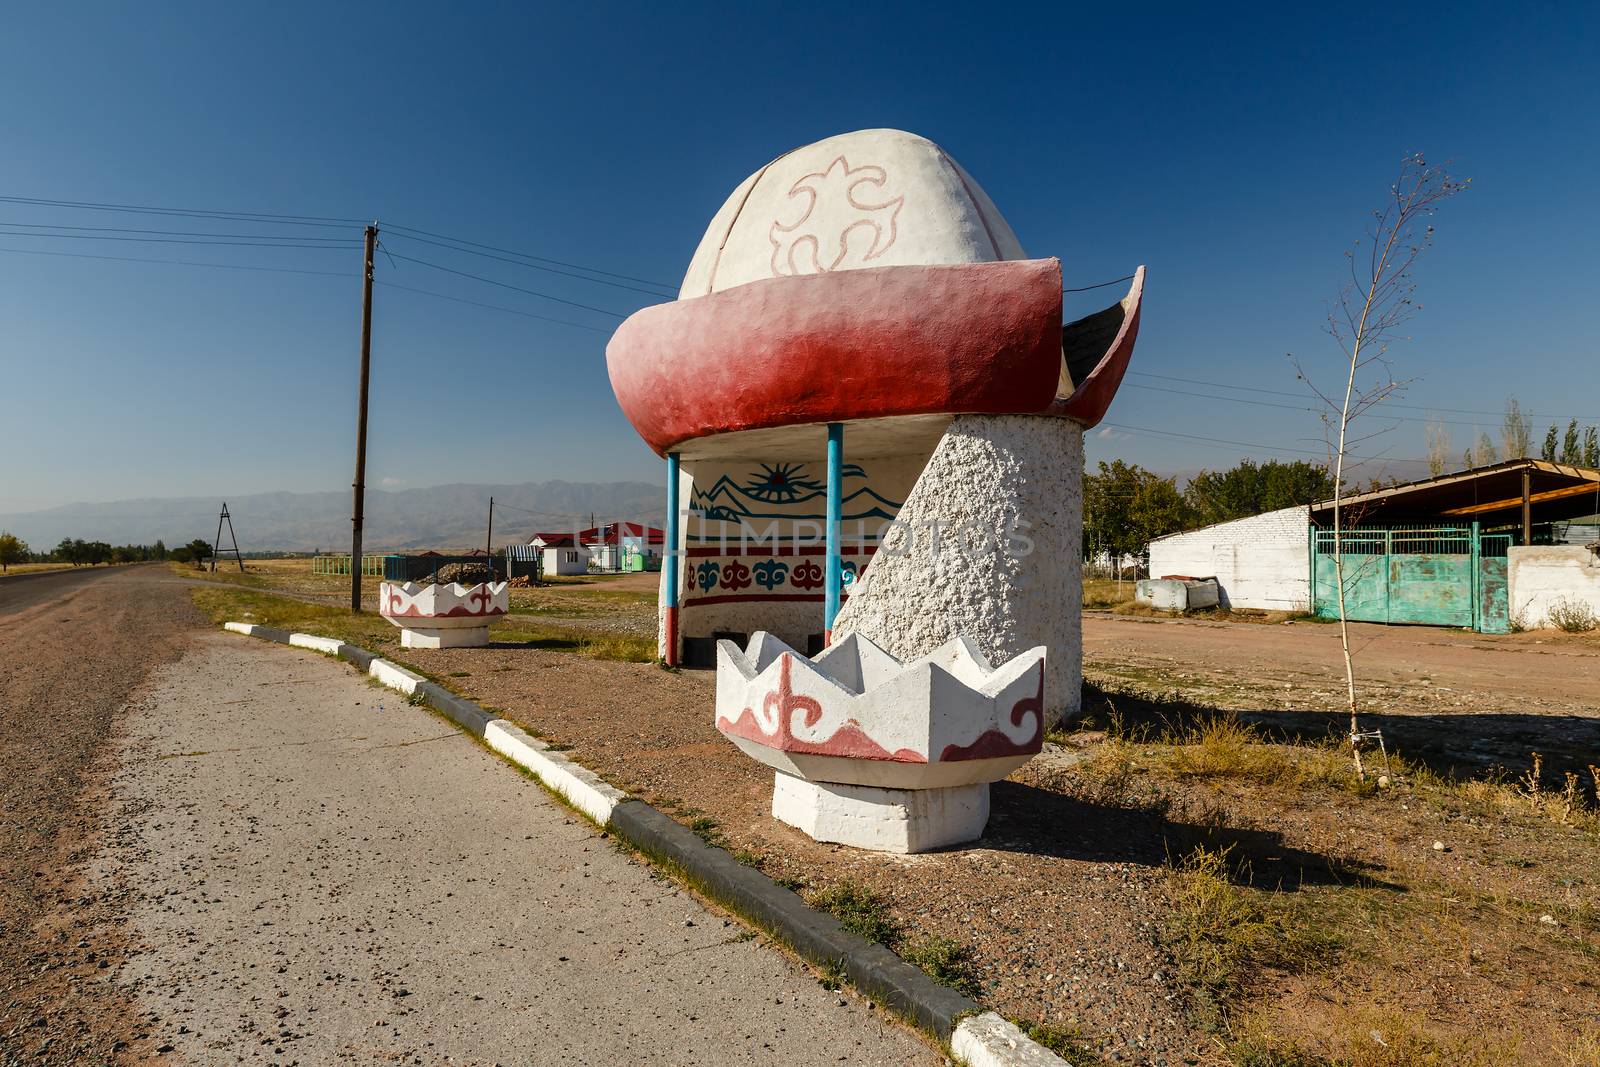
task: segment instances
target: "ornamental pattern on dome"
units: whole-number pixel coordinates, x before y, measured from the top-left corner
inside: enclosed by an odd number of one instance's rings
[[[770,227],[772,275],[777,277],[829,272],[843,265],[862,265],[879,257],[896,242],[898,217],[905,200],[903,194],[876,204],[864,198],[871,195],[858,192],[863,186],[872,186],[880,196],[886,192],[889,176],[882,166],[867,164],[852,168],[842,154],[821,171],[807,174],[795,181],[787,194],[790,201],[805,198],[805,209],[796,221],[786,224],[775,218]]]

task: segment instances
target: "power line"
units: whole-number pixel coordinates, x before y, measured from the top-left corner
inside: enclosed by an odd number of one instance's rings
[[[409,240],[527,268],[635,292],[654,297],[672,297],[671,293],[664,293],[651,289],[646,289],[620,282],[607,280],[539,264],[526,262],[508,257],[461,247],[404,233],[390,233],[390,238],[397,237],[403,240]],[[577,268],[584,271],[590,268]]]
[[[511,308],[461,298],[418,288],[378,280],[376,284],[389,288],[397,289],[445,300],[503,312],[539,320],[573,327],[600,333],[610,333],[608,329],[555,318]]]
[[[1270,452],[1288,452],[1327,458],[1328,452],[1285,446],[1246,442],[1202,436],[1103,421],[1102,425],[1128,431],[1236,447],[1247,448]],[[1420,463],[1424,460],[1382,456],[1348,456],[1347,458],[1363,461],[1401,462]]]
[[[267,224],[321,226],[364,225],[368,220],[332,217],[172,208],[149,206],[9,196],[0,196],[0,202],[75,209],[219,219],[238,221],[254,221]]]
[[[390,231],[401,231],[401,235],[408,234],[417,234],[475,248],[541,261],[605,276],[671,290],[677,288],[671,284],[603,270],[560,260],[484,244],[420,229],[390,223],[385,226]]]
[[[302,241],[327,244],[349,242],[354,238],[310,237],[296,234],[281,236],[257,233],[244,234],[218,233],[210,231],[177,231],[116,227],[97,227],[50,223],[30,223],[7,220],[0,220],[0,225],[33,230],[63,230],[184,237],[204,237],[220,239],[235,238],[257,238],[273,241]]]
[[[1303,398],[1306,394],[1287,391],[1260,388],[1137,371],[1127,371],[1130,375],[1231,390]],[[1417,411],[1483,415],[1501,418],[1505,412],[1474,409],[1461,409],[1385,401],[1385,406],[1396,407]],[[1556,419],[1575,417],[1524,412],[1525,418]],[[1592,421],[1596,416],[1574,416],[1583,421]]]
[[[124,237],[89,234],[56,234],[23,232],[0,229],[0,235],[29,238],[68,239],[228,247],[262,247],[317,250],[345,250],[343,245],[296,243],[281,243],[277,241],[243,241],[223,240],[211,241],[180,238]]]
[[[224,269],[326,276],[348,278],[354,275],[350,272],[344,272],[206,262],[134,257],[116,256],[37,249],[24,249],[0,247],[0,253],[24,254],[138,263],[176,265]]]
[[[1160,386],[1142,384],[1134,382],[1125,382],[1126,387],[1226,402],[1322,414],[1323,410],[1316,407],[1216,395]],[[1380,419],[1422,423],[1435,422],[1451,425],[1479,428],[1483,425],[1481,421],[1458,420],[1389,414],[1374,408],[1367,417]]]
[[[392,252],[387,252],[392,258],[414,263],[448,273],[582,309],[587,310],[621,319],[626,318],[625,314],[573,301],[513,285],[490,278],[458,270],[438,264]]]
[[[1085,292],[1132,280],[1137,274],[1131,274],[1123,277],[1088,286],[1073,288],[1064,288],[1063,293],[1074,293]]]

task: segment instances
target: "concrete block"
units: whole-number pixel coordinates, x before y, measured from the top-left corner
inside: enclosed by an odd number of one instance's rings
[[[1175,611],[1185,611],[1188,605],[1187,591],[1182,580],[1164,579],[1141,579],[1136,583],[1135,598],[1137,602],[1160,610]]]
[[[468,625],[442,625],[466,621],[440,619],[428,621],[429,625],[421,626],[408,623],[402,627],[401,643],[403,648],[428,649],[471,647],[486,647],[489,642],[488,624],[474,620]]]
[[[425,681],[421,676],[389,661],[375,657],[368,666],[368,674],[385,686],[409,695],[414,694]]]
[[[1067,1067],[1067,1062],[1026,1036],[1019,1028],[993,1011],[962,1019],[951,1036],[951,1050],[956,1060],[968,1067]]]
[[[375,654],[357,646],[343,644],[338,654],[341,658],[355,666],[364,673],[369,671],[371,663],[378,658]]]
[[[559,753],[551,751],[546,744],[532,737],[519,727],[500,718],[488,723],[483,739],[491,748],[537,775],[542,782],[600,825],[607,826],[617,804],[629,798],[626,794],[605,782],[592,772]]]
[[[780,821],[800,829],[816,840],[893,853],[914,853],[980,839],[990,814],[988,783],[937,789],[903,790],[814,782],[780,773],[775,776],[772,814]]]
[[[443,714],[475,737],[484,738],[488,725],[498,718],[474,703],[448,691],[435,683],[424,681],[415,688],[429,706]]]
[[[253,632],[255,628],[254,624],[229,621],[223,624],[223,628],[228,631],[248,636],[253,636]]]
[[[290,633],[289,644],[293,646],[311,649],[331,655],[338,656],[344,644],[336,639],[300,633]]]

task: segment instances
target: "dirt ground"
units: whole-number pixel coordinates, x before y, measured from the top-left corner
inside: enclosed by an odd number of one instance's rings
[[[1497,763],[1520,771],[1532,750],[1542,751],[1552,762],[1582,766],[1600,755],[1600,635],[1570,635],[1551,630],[1492,636],[1440,628],[1351,624],[1351,640],[1359,674],[1361,710],[1402,749],[1441,767],[1483,768]],[[1124,618],[1101,613],[1084,614],[1085,675],[1091,681],[1110,688],[1177,694],[1191,704],[1261,713],[1259,722],[1317,736],[1338,727],[1338,717],[1326,713],[1344,702],[1344,675],[1337,625],[1317,623],[1267,625],[1181,620]]]
[[[128,952],[118,886],[89,887],[82,878],[83,865],[99,846],[109,739],[115,736],[122,707],[153,668],[176,659],[184,633],[203,624],[184,590],[157,565],[42,575],[0,583],[0,828],[0,988],[0,1050],[19,1061],[60,1063],[151,1062],[158,1050],[149,1038],[149,1022],[125,995],[97,976],[120,962]]]
[[[1374,797],[1342,789],[1170,774],[1133,756],[1120,772],[1106,773],[1104,734],[1075,733],[994,790],[991,826],[979,846],[910,857],[868,854],[814,842],[770,818],[771,776],[719,737],[712,727],[713,675],[504,647],[407,653],[411,662],[564,746],[583,762],[778,877],[815,890],[845,879],[876,889],[910,932],[953,938],[972,950],[989,1007],[1079,1033],[1111,1063],[1225,1063],[1245,1021],[1287,1040],[1400,1027],[1399,1037],[1437,1052],[1487,1026],[1514,1037],[1480,1061],[1481,1041],[1445,1056],[1334,1062],[1536,1062],[1573,1034],[1600,1033],[1600,989],[1589,976],[1600,953],[1600,850],[1593,835],[1512,814],[1478,812],[1398,788]],[[1357,627],[1363,668],[1382,726],[1409,755],[1478,775],[1496,761],[1520,769],[1532,746],[1553,755],[1546,771],[1600,754],[1600,648],[1547,635],[1492,639],[1434,631]],[[1167,695],[1162,703],[1117,696],[1125,711],[1174,717],[1231,707],[1318,738],[1337,722],[1338,645],[1332,627],[1151,622],[1089,616],[1085,626],[1089,678],[1102,685]],[[1299,897],[1294,906],[1331,916],[1347,948],[1338,963],[1241,991],[1240,1010],[1224,1030],[1197,1020],[1189,986],[1165,938],[1174,859],[1203,844],[1253,869],[1250,884]],[[1094,714],[1103,721],[1111,707],[1097,699]]]

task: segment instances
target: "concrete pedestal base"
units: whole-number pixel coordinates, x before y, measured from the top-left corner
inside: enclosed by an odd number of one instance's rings
[[[486,621],[480,625],[455,627],[415,627],[407,624],[402,630],[402,648],[431,649],[487,646],[489,642],[488,626]]]
[[[839,843],[865,849],[897,853],[912,853],[980,839],[990,814],[989,787],[987,783],[934,789],[904,790],[809,781],[779,772],[775,777],[772,815],[821,842]]]

